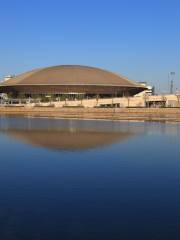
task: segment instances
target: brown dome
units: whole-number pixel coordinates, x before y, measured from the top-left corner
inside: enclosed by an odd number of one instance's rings
[[[30,91],[36,91],[37,89],[41,92],[52,92],[56,93],[61,92],[72,92],[72,91],[89,93],[98,92],[105,92],[107,93],[112,92],[119,91],[123,89],[131,89],[136,92],[139,92],[143,90],[143,87],[132,81],[126,78],[108,71],[97,68],[84,66],[72,65],[62,65],[60,66],[56,66],[38,69],[16,76],[8,80],[3,82],[0,86],[1,92],[8,87],[12,87],[12,90],[25,92]]]

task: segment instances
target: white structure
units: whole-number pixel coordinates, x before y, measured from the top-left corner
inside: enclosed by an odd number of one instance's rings
[[[139,84],[146,88],[147,88],[147,89],[135,95],[137,97],[151,96],[154,95],[154,87],[153,87],[149,85],[148,86],[146,82],[139,82]]]
[[[16,76],[14,75],[8,75],[4,77],[4,81],[10,80],[11,79]]]

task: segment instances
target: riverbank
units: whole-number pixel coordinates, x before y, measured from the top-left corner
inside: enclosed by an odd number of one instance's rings
[[[146,121],[163,121],[180,122],[180,108],[64,108],[42,107],[36,107],[32,108],[22,107],[0,107],[0,115],[19,115],[23,116],[42,117],[54,117],[68,119],[86,119],[109,120],[136,120],[141,121],[139,120]]]

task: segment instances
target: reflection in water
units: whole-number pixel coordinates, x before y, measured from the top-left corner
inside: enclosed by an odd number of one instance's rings
[[[102,123],[97,123],[86,121],[79,121],[48,119],[24,118],[16,118],[15,121],[8,117],[4,122],[1,118],[0,132],[18,140],[22,141],[26,143],[50,149],[59,150],[84,150],[93,148],[97,148],[112,144],[132,137],[135,134],[126,130],[119,129],[117,126],[111,124],[111,125],[107,122]]]
[[[72,120],[52,119],[42,118],[4,117],[0,116],[0,133],[6,134],[8,136],[32,145],[46,148],[54,150],[67,150],[72,151],[79,150],[83,150],[102,147],[116,143],[133,137],[136,135],[156,135],[160,134],[175,135],[180,135],[180,129],[175,126],[177,125],[171,125],[159,123],[146,123],[142,124],[134,123],[134,124],[126,122],[98,121]]]
[[[118,133],[96,132],[87,132],[83,131],[73,132],[66,130],[68,131],[59,131],[51,130],[53,131],[47,130],[49,131],[43,130],[35,130],[31,129],[33,130],[10,130],[4,131],[7,135],[23,141],[30,144],[47,148],[51,149],[70,150],[80,150],[99,147],[114,143],[118,141],[120,141],[129,138],[131,135],[127,133]]]

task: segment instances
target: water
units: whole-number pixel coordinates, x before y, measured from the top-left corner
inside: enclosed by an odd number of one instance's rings
[[[65,120],[38,118],[6,117],[0,117],[0,240],[22,240],[70,239],[86,240],[107,239],[115,240],[136,239],[140,240],[159,239],[180,239],[180,130],[180,125],[159,123],[141,123]]]

